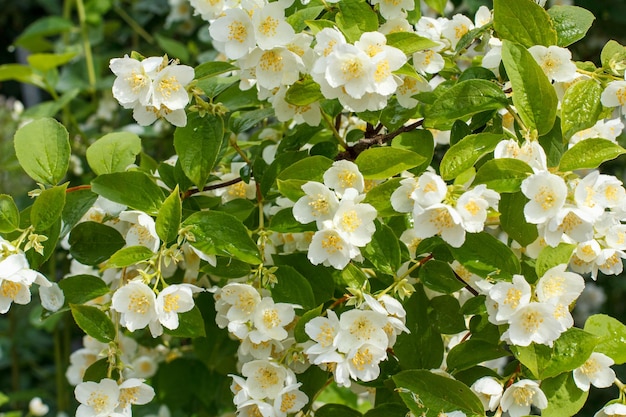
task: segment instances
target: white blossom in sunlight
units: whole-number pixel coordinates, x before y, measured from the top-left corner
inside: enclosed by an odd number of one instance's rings
[[[530,176],[523,181],[521,187],[522,193],[530,200],[524,207],[524,214],[527,221],[534,224],[541,224],[556,216],[564,204],[567,196],[567,186],[562,178],[548,172],[540,172]]]
[[[343,313],[339,318],[340,326],[340,330],[337,335],[334,342],[338,350],[345,353],[365,344],[376,346],[385,351],[388,345],[388,337],[384,330],[387,323],[387,316],[374,311],[362,310],[355,309]]]
[[[574,79],[577,75],[576,70],[576,66],[573,62],[571,53],[568,49],[552,45],[547,47],[542,45],[535,45],[527,49],[546,75],[551,81],[564,82]]]
[[[474,188],[463,193],[458,199],[455,206],[462,218],[465,230],[471,233],[481,232],[487,219],[487,211],[490,207],[497,210],[500,195],[494,191],[487,188],[483,183]]]
[[[256,45],[255,32],[250,16],[244,10],[236,8],[230,8],[225,10],[224,14],[215,20],[209,28],[210,34],[213,39],[223,44],[224,51],[227,57],[231,59],[238,59],[244,57]]]
[[[52,284],[48,287],[43,286],[39,288],[39,294],[42,306],[42,307],[51,312],[55,312],[59,310],[63,305],[65,301],[65,297],[63,292],[57,283],[50,283]]]
[[[341,233],[349,243],[355,246],[362,247],[369,243],[376,229],[374,222],[377,216],[377,212],[375,208],[369,204],[363,203],[357,203],[352,199],[347,198],[349,194],[354,194],[356,198],[356,190],[352,189],[348,189],[337,209],[333,218],[333,222],[335,229]],[[353,190],[353,193],[348,192]]]
[[[0,237],[0,314],[4,314],[9,310],[12,303],[24,305],[31,301],[31,295],[30,288],[33,283],[37,283],[41,287],[47,287],[53,285],[40,272],[30,269],[28,262],[24,253],[16,249],[8,242]]]
[[[185,88],[194,78],[195,74],[193,68],[189,66],[172,63],[156,73],[153,82],[153,94],[151,102],[149,104],[155,108],[160,109],[164,107],[171,111],[184,109],[189,101],[189,96]]]
[[[483,404],[485,409],[491,411],[495,411],[500,404],[503,392],[503,386],[495,378],[486,376],[488,377],[483,377],[475,381],[470,388],[476,394]]]
[[[510,417],[519,417],[528,415],[531,409],[531,405],[544,410],[548,405],[547,399],[537,382],[526,379],[516,382],[507,388],[502,396],[501,405],[503,411],[508,411]]]
[[[433,49],[427,49],[427,50],[415,52],[413,55],[413,64],[416,70],[422,75],[427,74],[436,74],[440,72],[445,66],[445,62],[443,56]]]
[[[152,322],[157,320],[156,301],[156,297],[151,288],[140,280],[134,280],[121,287],[113,294],[111,307],[116,311],[121,313],[120,320],[120,324],[132,332],[138,329],[142,329]]]
[[[527,305],[531,299],[531,287],[522,275],[514,275],[511,282],[499,282],[492,286],[488,293],[488,297],[497,303],[497,313],[491,322],[498,324],[508,321],[520,308]]]
[[[119,214],[119,219],[130,223],[131,224],[125,235],[127,246],[145,246],[153,252],[158,251],[161,242],[156,232],[156,224],[154,219],[147,214],[140,211],[133,210],[131,211],[125,211]]]
[[[550,346],[559,337],[563,330],[562,326],[555,316],[555,306],[549,303],[532,302],[520,307],[508,318],[509,326],[508,330],[501,336],[501,339],[517,346],[528,346],[532,343],[544,344]]]
[[[253,343],[259,343],[271,340],[283,340],[287,338],[288,334],[285,327],[291,323],[295,317],[295,308],[300,307],[296,305],[285,303],[275,303],[271,297],[264,297],[258,304],[252,316],[252,320],[254,324],[254,330],[251,331],[248,336]]]
[[[301,197],[293,206],[293,214],[295,219],[299,222],[305,224],[315,221],[319,229],[325,220],[332,220],[339,205],[339,201],[335,193],[329,189],[326,185],[317,182],[309,181],[302,186],[302,190],[305,192],[305,196]]]
[[[594,413],[594,417],[626,417],[626,405],[619,403],[613,403],[606,406],[595,414]]]
[[[285,386],[285,382],[289,379],[295,379],[286,368],[275,363],[265,360],[255,360],[244,364],[242,368],[242,375],[247,378],[247,389],[249,394],[252,399],[261,400],[265,398],[273,399],[277,398]]]
[[[302,409],[308,402],[308,396],[298,389],[302,384],[301,383],[287,385],[280,391],[274,401],[274,411],[277,417],[286,417],[288,414],[295,413]]]
[[[574,381],[577,387],[583,391],[588,391],[591,385],[592,385],[598,388],[607,388],[614,384],[615,378],[615,372],[610,368],[615,362],[605,354],[597,352],[592,352],[590,356],[583,365],[573,370],[573,375]]]
[[[184,313],[190,311],[194,306],[193,293],[201,291],[201,289],[189,284],[175,284],[167,287],[158,294],[155,305],[156,309],[157,318],[161,325],[169,329],[176,329],[179,325],[179,319],[178,314]]]
[[[472,21],[467,17],[461,14],[455,14],[452,19],[445,22],[441,31],[441,35],[449,41],[452,49],[454,50],[457,44],[465,34],[474,29],[474,25]]]
[[[413,215],[414,227],[417,237],[421,238],[425,238],[437,235],[440,235],[442,239],[452,246],[457,248],[463,245],[465,241],[466,231],[463,224],[463,219],[456,209],[446,204],[437,203],[425,208],[416,205]]]
[[[252,22],[255,32],[255,37],[257,45],[264,50],[274,49],[275,47],[284,46],[291,42],[295,35],[293,27],[285,20],[284,9],[279,2],[275,2],[266,4],[254,12],[252,16]]]
[[[591,127],[578,132],[571,136],[569,140],[569,147],[571,147],[583,140],[591,138],[600,138],[608,140],[615,143],[617,142],[617,137],[619,137],[624,129],[624,125],[620,118],[606,120],[604,119],[599,120]]]
[[[309,247],[308,258],[314,265],[322,264],[325,266],[331,266],[337,269],[343,269],[351,260],[362,256],[359,248],[348,241],[346,236],[335,229],[332,221],[325,221],[322,229],[317,231],[313,236]]]
[[[535,141],[526,141],[520,146],[515,139],[510,139],[499,142],[494,151],[494,159],[505,158],[511,158],[520,160],[526,163],[537,173],[547,170],[547,158],[545,152],[539,143]]]
[[[153,89],[153,79],[163,61],[163,57],[153,57],[145,59],[141,61],[131,58],[126,55],[122,58],[115,58],[111,59],[109,66],[111,70],[116,76],[113,86],[113,95],[124,108],[133,108],[137,102],[144,106],[151,105]]]
[[[134,378],[130,378],[119,384],[119,403],[116,411],[123,415],[130,416],[131,414],[131,405],[144,405],[151,402],[155,395],[154,389],[150,386],[144,383],[144,379]]]
[[[414,10],[415,6],[415,1],[411,0],[370,0],[371,4],[374,5],[378,4],[380,13],[386,20],[397,18],[404,16],[406,11],[410,11]]]
[[[336,350],[334,341],[340,330],[339,320],[335,312],[331,310],[327,310],[327,317],[316,317],[309,321],[305,325],[305,331],[310,338],[316,343],[306,349],[305,353],[309,356],[311,361],[316,364],[328,362],[327,356],[335,354]]]
[[[119,403],[120,390],[117,382],[111,379],[105,378],[98,382],[89,381],[81,383],[75,387],[75,397],[80,404],[76,411],[76,417],[120,417],[123,415],[115,411]]]
[[[346,362],[350,376],[353,380],[372,381],[379,377],[380,371],[379,363],[387,358],[386,348],[383,348],[378,345],[366,343],[359,345],[346,354]]]
[[[230,0],[189,0],[190,4],[194,9],[194,15],[201,15],[202,19],[208,22],[217,19],[223,12],[230,2]]]
[[[407,108],[414,108],[417,106],[418,102],[413,96],[421,92],[428,92],[432,90],[432,88],[424,78],[416,78],[408,76],[402,76],[402,84],[400,84],[396,90],[396,99],[401,106]]]
[[[359,99],[363,97],[366,93],[374,92],[374,81],[373,79],[374,67],[370,57],[364,51],[353,45],[349,44],[340,44],[335,47],[333,51],[327,58],[327,66],[324,74],[329,86],[335,88],[342,87],[346,94],[354,98]]]
[[[358,166],[353,162],[345,160],[340,160],[334,162],[330,168],[325,171],[323,175],[324,185],[334,190],[340,197],[350,188],[354,189],[359,193],[363,192],[365,184],[363,176],[360,172]]]
[[[601,103],[606,107],[620,107],[622,112],[626,112],[626,81],[611,81],[603,91],[601,95]]]

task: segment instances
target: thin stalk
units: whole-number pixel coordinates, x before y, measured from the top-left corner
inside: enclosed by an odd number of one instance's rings
[[[339,133],[333,122],[328,115],[323,112],[321,112],[323,118],[326,123],[331,130],[333,134],[333,135],[337,140],[344,150],[348,150],[348,146],[344,140]]]
[[[88,35],[88,31],[86,19],[85,9],[84,5],[83,0],[76,0],[76,3],[80,26],[81,30],[81,34],[87,69],[90,88],[92,93],[95,92],[96,86],[96,80],[94,64],[91,46]]]
[[[147,42],[150,44],[154,44],[156,39],[152,36],[136,21],[122,8],[115,4],[114,10],[133,30]]]

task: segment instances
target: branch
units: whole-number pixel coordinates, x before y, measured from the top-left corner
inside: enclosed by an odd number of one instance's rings
[[[198,189],[189,190],[182,194],[182,199],[185,199],[197,193],[207,191],[213,190],[230,186],[238,183],[244,180],[240,177],[221,183],[205,186],[202,190]]]
[[[360,140],[355,145],[347,147],[346,151],[339,153],[335,159],[338,160],[344,159],[353,160],[362,152],[376,144],[381,145],[389,142],[399,135],[403,133],[412,131],[423,124],[423,118],[409,125],[403,126],[392,132],[384,134],[377,133],[382,129],[382,125],[379,124],[376,128],[366,130],[366,137]],[[368,136],[369,134],[373,136]]]

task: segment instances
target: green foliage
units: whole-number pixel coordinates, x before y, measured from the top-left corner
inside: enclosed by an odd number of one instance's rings
[[[135,134],[128,132],[117,132],[108,134],[99,139],[90,146],[86,152],[86,157],[90,167],[97,175],[114,173],[115,172],[124,172],[128,166],[134,163],[137,155],[141,152],[141,138]]]

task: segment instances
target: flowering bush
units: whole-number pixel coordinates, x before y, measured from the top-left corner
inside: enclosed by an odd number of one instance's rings
[[[202,36],[209,37],[216,56],[193,67],[166,56],[145,57],[134,50],[108,60],[109,76],[98,79],[87,41],[83,50],[92,91],[102,84],[119,104],[113,112],[131,111],[138,126],[81,126],[65,106],[82,98],[79,91],[58,95],[59,68],[73,61],[75,53],[32,54],[30,65],[0,65],[0,78],[33,83],[51,93],[53,105],[32,112],[13,137],[20,167],[37,183],[32,203],[20,211],[12,195],[0,194],[0,313],[7,314],[39,293],[44,325],[69,316],[84,335],[81,346],[71,353],[65,377],[73,387],[77,408],[58,403],[59,411],[97,417],[145,415],[162,406],[158,415],[318,416],[522,416],[538,412],[545,416],[573,416],[585,405],[589,389],[617,386],[620,393],[595,416],[626,416],[625,388],[611,367],[626,362],[626,325],[606,315],[593,315],[578,329],[571,312],[589,282],[622,274],[626,248],[626,191],[620,179],[597,170],[601,164],[626,153],[616,140],[623,130],[622,113],[626,105],[626,48],[612,40],[603,48],[600,65],[574,61],[567,47],[584,37],[595,17],[577,6],[545,6],[529,0],[494,0],[493,10],[481,6],[473,16],[428,17],[411,1],[191,1],[194,13],[207,23]],[[145,138],[156,133],[164,137],[171,154],[151,157]],[[77,156],[86,158],[91,174],[68,173]],[[40,401],[31,405],[33,416],[49,412]],[[159,40],[164,49],[180,51],[181,43]],[[93,139],[82,154],[73,138]],[[425,1],[443,14],[443,2]],[[346,400],[352,391],[366,404]]]

